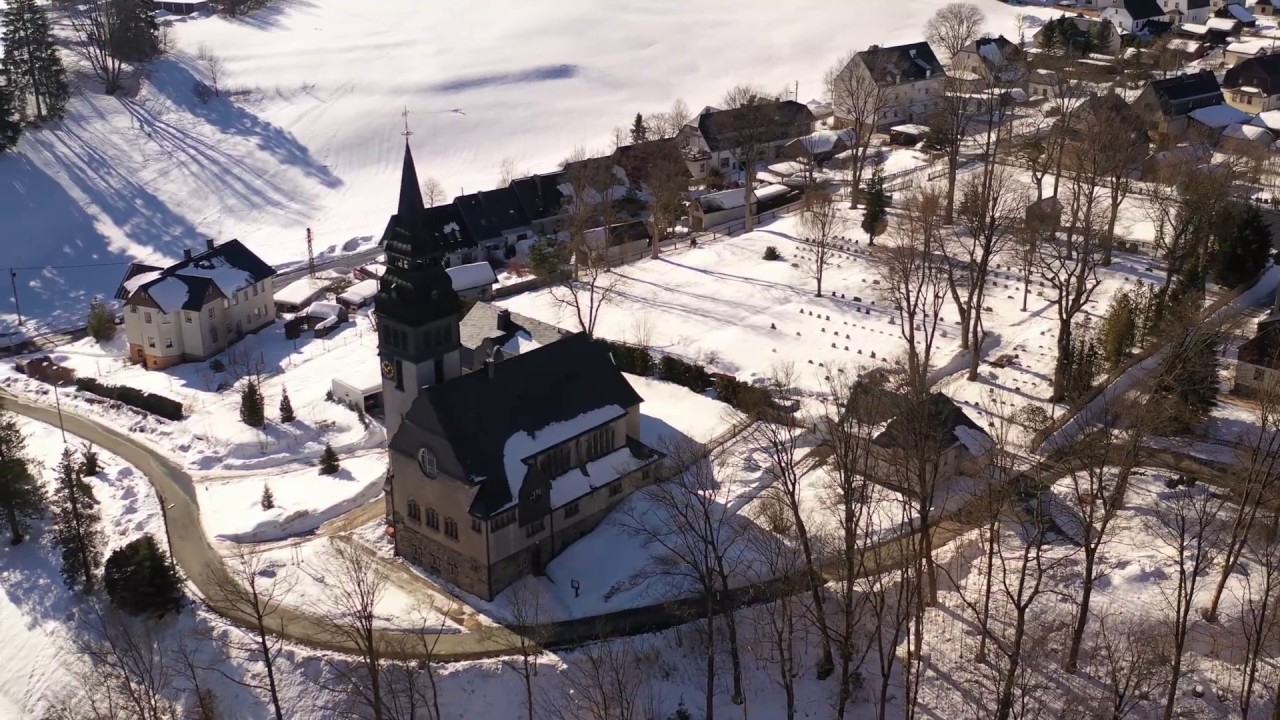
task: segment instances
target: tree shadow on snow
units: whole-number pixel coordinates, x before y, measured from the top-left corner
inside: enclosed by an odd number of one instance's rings
[[[260,30],[269,30],[277,28],[284,24],[283,20],[298,10],[313,8],[317,5],[309,0],[275,0],[263,8],[235,18],[226,18],[228,21]]]
[[[55,559],[58,551],[53,545],[49,534],[42,521],[30,529],[31,533],[21,545],[10,547],[6,533],[0,553],[0,587],[9,601],[22,612],[29,630],[65,616],[71,609],[71,595],[62,582],[59,567]]]

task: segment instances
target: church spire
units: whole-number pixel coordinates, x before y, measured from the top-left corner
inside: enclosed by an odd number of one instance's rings
[[[420,218],[425,209],[417,174],[408,139],[406,138],[398,210],[399,217],[403,220],[412,220]]]

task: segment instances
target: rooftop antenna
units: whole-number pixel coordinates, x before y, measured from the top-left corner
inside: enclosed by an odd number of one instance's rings
[[[306,239],[308,259],[308,271],[309,277],[314,277],[315,273],[315,262],[313,250],[313,234],[311,228],[306,228]]]

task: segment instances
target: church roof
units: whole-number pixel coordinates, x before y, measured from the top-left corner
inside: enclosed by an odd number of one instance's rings
[[[625,410],[643,401],[614,364],[608,349],[582,332],[496,363],[492,372],[482,369],[426,389],[413,403],[401,427],[390,442],[392,450],[414,457],[421,428],[441,434],[456,458],[466,479],[478,486],[469,512],[483,519],[509,507],[516,499],[508,482],[505,453],[508,441],[520,434],[535,434],[557,423],[567,423],[612,405]]]

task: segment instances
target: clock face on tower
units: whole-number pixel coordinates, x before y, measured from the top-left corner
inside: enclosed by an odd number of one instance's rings
[[[383,358],[381,361],[381,372],[383,377],[390,380],[394,380],[396,376],[396,369],[394,361],[389,358]]]

